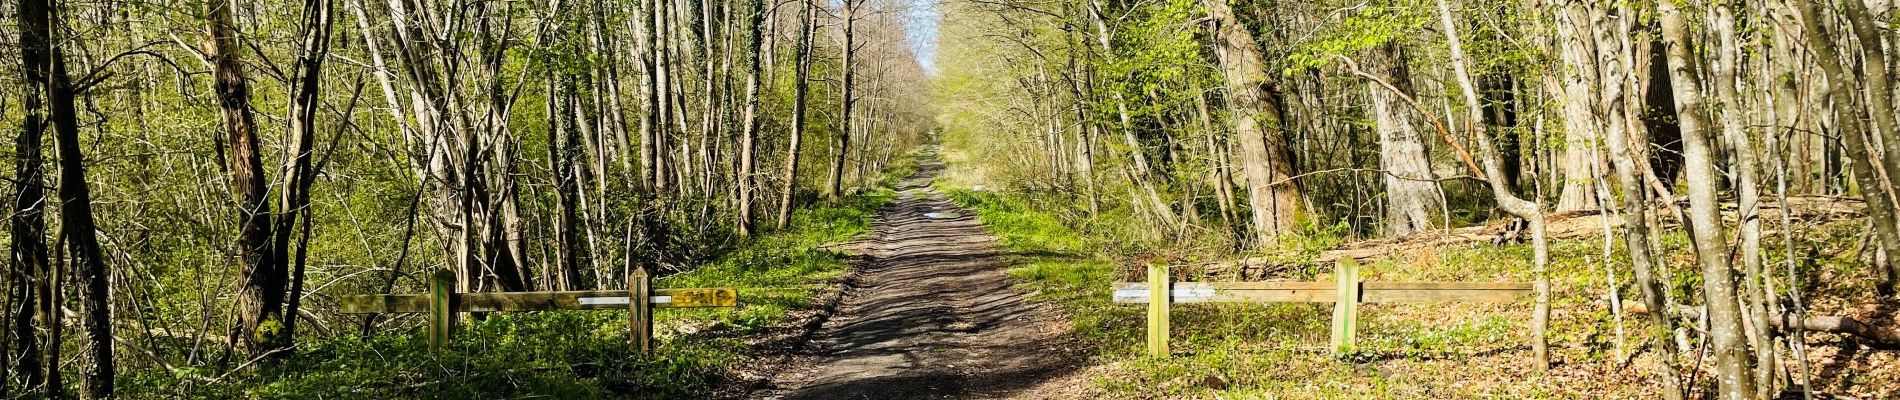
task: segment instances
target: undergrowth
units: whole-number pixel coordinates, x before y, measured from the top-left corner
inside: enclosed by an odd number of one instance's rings
[[[222,376],[192,368],[140,372],[124,378],[121,395],[127,398],[416,398],[433,399],[510,398],[584,399],[597,398],[702,398],[725,384],[729,367],[744,360],[749,350],[744,338],[783,323],[790,311],[805,308],[819,291],[833,284],[846,268],[844,255],[827,249],[867,230],[874,211],[895,197],[890,184],[915,170],[914,161],[906,160],[890,171],[879,187],[862,191],[839,202],[813,205],[795,212],[787,229],[762,234],[707,264],[692,270],[655,279],[655,287],[731,287],[739,290],[739,308],[660,310],[655,313],[656,342],[650,355],[631,350],[626,311],[551,311],[487,314],[484,319],[464,318],[446,352],[430,352],[417,315],[399,316],[402,330],[364,335],[350,334],[308,341],[294,348],[294,353]],[[355,323],[336,329],[356,331]]]
[[[1144,306],[1110,304],[1110,283],[1142,280],[1130,272],[1168,250],[1127,251],[1127,244],[1087,227],[1123,223],[1111,216],[1070,218],[1023,194],[946,187],[953,201],[971,208],[1012,254],[1009,272],[1024,290],[1061,306],[1072,318],[1075,335],[1090,349],[1102,372],[1091,371],[1095,388],[1111,398],[1146,397],[1187,398],[1353,398],[1488,397],[1531,398],[1634,398],[1654,395],[1653,354],[1639,350],[1649,339],[1644,325],[1634,317],[1624,317],[1622,345],[1635,359],[1625,362],[1618,350],[1617,320],[1609,311],[1605,291],[1608,286],[1602,237],[1553,241],[1550,274],[1554,287],[1549,339],[1557,367],[1544,373],[1530,363],[1529,323],[1533,304],[1529,297],[1510,303],[1361,304],[1357,351],[1336,357],[1327,350],[1331,304],[1180,304],[1172,307],[1171,358],[1149,358],[1142,347]],[[1477,244],[1422,250],[1366,264],[1360,271],[1366,281],[1533,281],[1530,246]],[[1279,279],[1329,281],[1331,265],[1311,262],[1318,253],[1342,242],[1332,227],[1311,227],[1290,245],[1269,252],[1273,261],[1293,265]],[[1660,236],[1667,262],[1677,269],[1667,286],[1677,300],[1699,289],[1686,239],[1677,231]],[[1835,251],[1810,251],[1800,267],[1804,275],[1827,274],[1853,265]],[[1639,301],[1624,268],[1620,266],[1619,293],[1627,305]],[[1620,244],[1613,244],[1608,263],[1627,266]],[[1810,248],[1839,248],[1822,239]],[[1770,250],[1770,263],[1780,263],[1779,250]]]

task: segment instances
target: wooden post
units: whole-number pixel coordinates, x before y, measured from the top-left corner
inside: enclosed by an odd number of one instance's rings
[[[428,330],[428,338],[431,351],[439,351],[446,347],[450,339],[450,335],[456,324],[457,311],[454,302],[454,292],[456,277],[452,270],[442,269],[433,274],[429,284],[430,296],[430,322]]]
[[[1344,258],[1336,265],[1337,297],[1335,304],[1331,337],[1331,345],[1334,356],[1338,356],[1352,351],[1356,334],[1357,304],[1360,299],[1361,285],[1358,278],[1356,261],[1350,258]]]
[[[630,313],[629,326],[631,344],[638,353],[647,353],[651,350],[652,327],[652,309],[650,283],[650,277],[644,267],[636,267],[629,275],[627,282],[629,287],[629,309]]]
[[[1170,279],[1167,265],[1148,265],[1149,298],[1147,342],[1147,348],[1151,356],[1165,358],[1169,355],[1168,343],[1169,325]]]

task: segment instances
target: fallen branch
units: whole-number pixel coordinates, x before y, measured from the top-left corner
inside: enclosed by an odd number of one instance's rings
[[[1800,328],[1804,330],[1853,335],[1881,343],[1900,344],[1900,328],[1869,325],[1849,317],[1841,316],[1810,316],[1801,321]],[[1692,319],[1699,318],[1702,312],[1702,306],[1676,305],[1672,313],[1679,317]],[[1771,322],[1775,328],[1787,329],[1796,318],[1795,314],[1783,312],[1778,318],[1773,318]],[[1644,304],[1626,305],[1625,312],[1639,314],[1649,312]]]

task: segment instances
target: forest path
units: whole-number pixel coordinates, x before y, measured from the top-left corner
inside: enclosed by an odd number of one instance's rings
[[[1057,349],[1068,331],[1068,323],[1044,305],[1028,302],[1024,293],[1012,287],[996,238],[985,231],[973,212],[953,204],[929,187],[932,180],[944,167],[928,152],[915,174],[899,184],[900,197],[877,211],[871,232],[850,245],[862,253],[845,280],[841,301],[825,316],[799,360],[772,379],[762,398],[776,399],[1046,398],[1049,390],[1062,391],[1061,378],[1076,370],[1075,360]]]

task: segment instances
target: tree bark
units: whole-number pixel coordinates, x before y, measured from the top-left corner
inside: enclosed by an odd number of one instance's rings
[[[1856,37],[1860,39],[1861,59],[1864,64],[1862,72],[1866,82],[1865,93],[1867,113],[1873,121],[1869,135],[1881,139],[1876,141],[1882,146],[1881,159],[1889,190],[1900,188],[1900,171],[1894,170],[1900,163],[1900,127],[1897,126],[1893,98],[1893,90],[1887,62],[1890,55],[1866,6],[1861,0],[1840,1],[1843,13]],[[1890,254],[1889,261],[1884,266],[1885,270],[1876,272],[1882,275],[1882,283],[1878,291],[1892,295],[1900,285],[1900,262]],[[1900,252],[1900,250],[1887,250],[1891,252]],[[1876,264],[1875,269],[1884,267]]]
[[[40,388],[46,397],[57,398],[60,392],[57,364],[58,334],[49,335],[45,349],[52,354],[43,359],[35,319],[45,315],[47,329],[57,333],[61,325],[52,308],[51,293],[57,286],[48,256],[44,210],[46,204],[43,137],[52,116],[44,103],[50,87],[51,61],[54,53],[50,15],[56,6],[51,0],[21,0],[15,14],[20,32],[20,50],[22,71],[26,79],[21,131],[15,139],[15,197],[9,224],[10,265],[16,277],[13,287],[18,308],[10,311],[13,338],[17,346],[12,353],[3,356],[19,360],[10,367],[13,374],[20,376],[25,390]],[[47,372],[44,359],[55,360],[51,374]]]
[[[839,197],[843,183],[845,165],[848,158],[854,118],[853,109],[856,102],[855,95],[855,60],[857,43],[855,38],[856,12],[860,0],[841,0],[841,18],[842,30],[840,71],[841,75],[840,129],[832,141],[832,151],[833,155],[829,177],[824,192],[825,197],[829,200],[836,201]]]
[[[69,255],[68,265],[78,268],[87,350],[91,365],[83,369],[80,393],[81,398],[110,398],[114,393],[116,372],[114,353],[110,273],[97,238],[92,202],[86,174],[86,164],[80,140],[74,88],[64,60],[64,47],[74,44],[57,42],[50,36],[55,28],[52,21],[62,21],[57,4],[48,0],[24,0],[22,17],[35,32],[46,32],[34,38],[46,41],[34,47],[48,50],[41,64],[29,67],[39,71],[37,84],[46,90],[48,118],[55,133],[61,233]],[[41,312],[55,333],[47,340],[49,377],[47,382],[49,395],[57,396],[59,389],[57,348],[60,342],[57,334],[60,317],[56,283],[53,296],[46,297],[51,303]],[[51,282],[59,282],[56,272]]]
[[[776,224],[779,229],[785,228],[789,223],[790,214],[794,206],[798,167],[801,155],[802,142],[808,123],[808,106],[810,75],[812,61],[814,32],[816,28],[818,7],[810,0],[804,0],[801,22],[794,87],[794,105],[784,169],[782,175],[783,186],[780,195],[776,219]]]
[[[1707,51],[1715,54],[1710,73],[1721,123],[1722,140],[1726,142],[1734,162],[1730,169],[1737,198],[1740,258],[1744,273],[1741,299],[1748,329],[1746,337],[1752,342],[1755,358],[1755,374],[1756,393],[1766,394],[1775,392],[1775,350],[1768,323],[1769,313],[1764,295],[1763,257],[1761,249],[1760,192],[1757,176],[1758,164],[1753,143],[1744,130],[1749,122],[1738,87],[1739,54],[1743,51],[1735,31],[1736,19],[1728,4],[1709,7],[1715,47]]]
[[[1684,132],[1685,177],[1688,183],[1689,210],[1692,238],[1703,272],[1704,300],[1708,303],[1712,352],[1716,358],[1716,378],[1724,399],[1742,400],[1755,398],[1754,376],[1750,375],[1740,309],[1726,240],[1720,220],[1709,121],[1704,113],[1701,78],[1693,63],[1692,39],[1682,11],[1669,1],[1658,2],[1658,10],[1667,51],[1671,83],[1678,121]]]
[[[759,113],[761,77],[763,70],[763,43],[765,15],[767,11],[766,0],[753,0],[750,13],[749,66],[745,92],[745,101],[741,133],[739,155],[740,161],[738,187],[739,194],[738,215],[736,226],[737,233],[741,236],[750,235],[754,205],[753,193],[755,189],[754,145],[759,125]]]
[[[1238,137],[1243,175],[1247,178],[1248,203],[1252,211],[1252,226],[1256,244],[1264,246],[1272,243],[1279,235],[1295,232],[1301,194],[1298,187],[1292,182],[1293,166],[1285,137],[1279,131],[1282,122],[1274,111],[1279,106],[1265,87],[1271,85],[1259,44],[1226,3],[1220,0],[1205,0],[1205,5],[1214,24],[1215,44],[1222,70],[1227,80],[1233,134]]]
[[[288,346],[283,305],[285,299],[287,280],[284,265],[277,263],[273,246],[272,210],[266,179],[264,175],[253,111],[250,104],[250,90],[238,58],[237,28],[231,10],[234,5],[228,0],[206,0],[205,4],[210,26],[209,36],[205,51],[213,65],[216,90],[223,118],[227,144],[230,148],[227,156],[233,195],[239,206],[240,231],[236,241],[237,259],[240,264],[243,283],[238,296],[240,323],[238,334],[241,343],[254,354],[260,354]]]
[[[1111,95],[1116,108],[1116,115],[1124,145],[1128,147],[1128,154],[1132,163],[1127,174],[1131,184],[1139,188],[1148,204],[1146,208],[1150,209],[1162,227],[1171,227],[1176,225],[1175,218],[1169,210],[1169,202],[1164,200],[1154,181],[1158,178],[1165,180],[1167,176],[1156,173],[1156,169],[1149,160],[1148,147],[1137,135],[1133,120],[1125,94],[1120,90],[1112,90]],[[1104,15],[1102,0],[1089,0],[1089,16],[1096,33],[1096,42],[1106,63],[1113,64],[1117,62],[1111,34]],[[1251,33],[1246,31],[1244,25],[1235,25],[1251,39]]]
[[[1417,131],[1417,124],[1399,96],[1411,96],[1410,73],[1406,59],[1397,42],[1389,42],[1371,51],[1372,72],[1403,93],[1396,93],[1369,81],[1367,86],[1370,109],[1380,138],[1380,163],[1387,196],[1386,235],[1400,237],[1432,228],[1432,213],[1444,206],[1440,200],[1436,178],[1431,170],[1427,149]]]
[[[1870,149],[1860,117],[1852,110],[1861,104],[1853,91],[1852,84],[1855,80],[1841,63],[1841,54],[1827,28],[1821,25],[1819,5],[1807,0],[1796,2],[1809,46],[1815,54],[1814,58],[1826,75],[1825,92],[1831,102],[1838,134],[1854,177],[1868,206],[1866,208],[1880,244],[1877,248],[1890,260],[1900,260],[1900,229],[1896,223],[1894,211],[1882,205],[1891,204],[1894,195],[1878,177],[1875,164],[1885,162],[1869,156]],[[1889,269],[1884,271],[1874,271],[1879,280],[1876,287],[1886,294],[1893,293],[1897,279]],[[1892,165],[1883,165],[1881,169],[1893,172]]]
[[[1550,284],[1547,274],[1549,251],[1544,215],[1538,204],[1517,196],[1503,179],[1487,179],[1494,200],[1502,210],[1528,222],[1532,234],[1536,300],[1532,324],[1534,362],[1540,368],[1548,368],[1550,364],[1547,339],[1544,331],[1549,320]],[[1474,105],[1481,104],[1471,77],[1452,9],[1446,0],[1436,0],[1441,27],[1449,45],[1454,76],[1459,84],[1472,121],[1483,121],[1482,108]],[[1477,131],[1473,135],[1477,140],[1485,175],[1491,177],[1505,177],[1502,167],[1503,161],[1482,124],[1472,124]]]
[[[1642,79],[1644,101],[1641,109],[1640,118],[1646,129],[1647,140],[1644,145],[1660,150],[1651,152],[1648,161],[1659,185],[1672,186],[1683,168],[1681,129],[1674,115],[1675,103],[1671,90],[1670,66],[1663,41],[1658,38],[1649,41],[1641,52],[1645,61],[1646,79]],[[1654,33],[1654,27],[1644,28]]]
[[[1627,6],[1619,6],[1616,30],[1603,29],[1598,32],[1599,46],[1614,40],[1620,53],[1613,57],[1600,57],[1606,71],[1603,99],[1605,111],[1616,117],[1607,126],[1604,135],[1618,184],[1623,190],[1621,205],[1624,220],[1623,239],[1635,279],[1634,283],[1642,295],[1642,304],[1656,310],[1669,302],[1666,290],[1657,275],[1657,256],[1650,250],[1650,196],[1641,174],[1643,152],[1636,147],[1643,135],[1633,113],[1642,98],[1637,97],[1636,73],[1629,14],[1633,14]],[[1683,395],[1677,371],[1677,348],[1671,336],[1675,329],[1674,320],[1658,314],[1644,314],[1650,325],[1649,334],[1659,361],[1655,368],[1663,387],[1661,394],[1665,399],[1680,400]]]
[[[1522,169],[1520,140],[1515,131],[1518,126],[1519,107],[1516,92],[1516,78],[1506,73],[1500,73],[1483,78],[1479,81],[1484,119],[1488,131],[1493,133],[1501,158],[1502,177],[1506,187],[1518,188]]]
[[[1596,50],[1595,42],[1588,35],[1588,11],[1581,2],[1567,2],[1557,14],[1555,44],[1561,60],[1561,97],[1564,132],[1564,145],[1559,161],[1559,168],[1552,172],[1561,176],[1560,194],[1555,209],[1556,213],[1594,209],[1598,205],[1596,176],[1588,173],[1598,161],[1592,148],[1596,145],[1593,139],[1602,126],[1594,106],[1597,102],[1592,90],[1602,87],[1595,59]]]
[[[292,125],[287,139],[292,152],[284,167],[282,188],[278,208],[281,212],[273,235],[273,265],[292,265],[291,240],[295,233],[299,214],[307,214],[310,198],[309,191],[317,172],[313,167],[314,134],[319,102],[320,86],[324,61],[328,54],[332,22],[333,0],[305,0],[303,7],[303,51],[298,60],[296,81],[290,113]],[[288,278],[290,288],[285,308],[284,331],[282,335],[285,346],[294,343],[296,324],[305,265],[299,256]],[[302,221],[307,226],[314,221]]]

